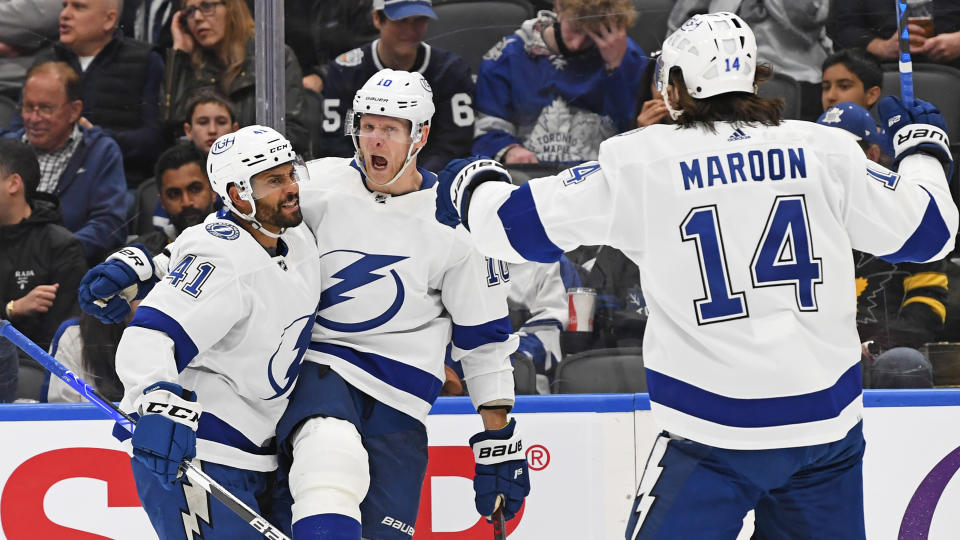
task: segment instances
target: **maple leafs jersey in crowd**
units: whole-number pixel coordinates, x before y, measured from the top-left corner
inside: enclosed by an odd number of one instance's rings
[[[508,296],[508,305],[511,312],[524,315],[521,320],[516,321],[517,331],[521,336],[528,335],[535,336],[543,347],[542,362],[536,356],[541,351],[525,350],[522,345],[519,352],[525,352],[544,371],[552,370],[562,358],[560,343],[560,332],[568,325],[568,302],[566,289],[562,280],[559,263],[541,263],[531,262],[510,264],[488,257],[488,277],[492,275],[491,281],[497,278],[497,269],[500,276],[507,275],[502,279],[510,281],[510,292]],[[538,373],[537,378],[538,393],[550,394],[549,382],[546,375]]]
[[[195,392],[203,408],[197,432],[197,458],[255,472],[276,469],[275,429],[299,372],[300,362],[307,347],[320,293],[320,274],[316,241],[305,224],[287,230],[274,257],[247,232],[238,226],[226,211],[209,215],[204,223],[188,228],[169,246],[170,256],[169,273],[156,284],[140,305],[119,343],[115,366],[126,391],[120,407],[126,411],[135,411],[135,402],[145,388],[157,381],[170,381]]]
[[[890,262],[935,260],[952,249],[958,216],[939,160],[922,154],[906,157],[896,174],[866,160],[860,147],[844,132],[806,122],[788,121],[777,127],[739,127],[718,121],[715,130],[656,125],[612,138],[601,145],[598,160],[516,188],[500,182],[485,182],[472,195],[468,223],[482,253],[508,260],[556,260],[562,252],[581,244],[607,244],[619,249],[638,265],[650,314],[643,345],[652,410],[660,426],[671,433],[709,445],[733,449],[779,448],[820,444],[842,439],[862,417],[860,346],[855,324],[856,294],[852,249],[885,256]]]
[[[611,73],[605,72],[604,61],[596,50],[570,57],[553,54],[543,42],[541,31],[555,22],[556,14],[542,10],[537,18],[526,21],[514,34],[506,37],[486,53],[478,73],[476,93],[477,118],[473,154],[500,158],[509,145],[520,144],[535,154],[540,162],[579,162],[596,159],[600,142],[635,125],[635,110],[638,89],[647,60],[644,51],[629,37],[626,52],[619,67]]]
[[[428,143],[418,155],[418,165],[428,170],[440,170],[452,159],[468,155],[474,135],[474,120],[473,101],[474,85],[467,62],[454,53],[421,42],[414,65],[406,71],[421,73],[432,88],[436,111],[431,121]],[[323,117],[319,147],[315,149],[316,155],[326,157],[353,157],[355,150],[350,138],[345,135],[346,114],[352,107],[354,95],[370,77],[386,67],[376,53],[380,39],[344,53],[328,64],[329,70],[324,78],[323,99]]]
[[[394,197],[368,190],[359,169],[351,159],[325,158],[307,163],[311,178],[319,179],[301,186],[300,201],[305,221],[316,234],[324,286],[310,348],[303,360],[326,364],[355,387],[379,401],[423,422],[445,381],[444,360],[446,346],[453,341],[452,359],[461,361],[474,406],[489,402],[513,404],[513,379],[509,356],[517,348],[517,338],[511,334],[506,302],[509,284],[488,281],[487,259],[476,251],[465,229],[453,230],[435,221],[436,175],[420,168],[423,180],[421,190]]]

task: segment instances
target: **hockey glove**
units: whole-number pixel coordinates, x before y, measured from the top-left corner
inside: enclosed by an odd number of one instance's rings
[[[510,520],[519,511],[530,490],[529,472],[521,439],[515,434],[516,420],[512,418],[507,426],[498,430],[486,430],[471,437],[469,441],[472,447],[476,461],[474,484],[476,510],[489,519],[495,510],[499,495],[503,496],[503,514],[505,519]]]
[[[165,488],[172,488],[181,474],[180,465],[185,460],[192,460],[196,455],[196,431],[202,408],[196,401],[196,396],[194,392],[184,390],[179,385],[168,382],[158,382],[145,389],[143,394],[136,403],[140,417],[133,434],[132,441],[134,458],[139,461],[157,477]]]
[[[502,165],[494,160],[481,158],[474,156],[469,158],[452,160],[439,174],[439,183],[437,191],[436,217],[439,222],[454,228],[462,222],[468,230],[467,217],[470,197],[477,186],[488,181],[502,181],[510,183],[511,179],[510,175]]]
[[[915,104],[911,105],[904,104],[901,100],[893,96],[886,96],[878,102],[877,109],[887,135],[891,140],[894,151],[894,165],[898,165],[903,158],[919,151],[932,155],[942,162],[948,179],[952,176],[953,160],[949,148],[949,140],[947,135],[945,122],[942,115],[935,105],[929,102],[917,99]]]
[[[142,245],[134,244],[109,256],[107,260],[88,271],[81,281],[78,291],[78,299],[82,309],[107,324],[121,323],[130,312],[129,302],[144,298],[154,284],[154,267],[152,259]]]

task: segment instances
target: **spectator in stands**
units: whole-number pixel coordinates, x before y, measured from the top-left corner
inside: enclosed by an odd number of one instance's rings
[[[123,8],[121,13],[120,26],[125,36],[152,44],[161,50],[172,48],[172,39],[171,28],[172,16],[177,7],[177,0],[123,0]]]
[[[299,2],[288,2],[284,3],[286,30],[285,38],[288,45],[292,47],[298,58],[303,75],[303,87],[317,93],[322,92],[324,79],[329,68],[328,63],[341,54],[369,43],[378,37],[378,31],[371,18],[372,0],[311,0]]]
[[[87,268],[80,242],[67,230],[58,224],[60,219],[56,199],[37,190],[41,180],[40,168],[36,155],[29,145],[15,139],[0,139],[0,305],[3,309],[0,316],[14,323],[18,330],[43,348],[49,347],[57,327],[71,315],[77,312],[77,288]]]
[[[947,314],[948,280],[946,274],[947,260],[921,264],[913,263],[890,263],[868,254],[854,251],[857,300],[857,325],[861,341],[871,345],[864,348],[865,366],[873,365],[873,369],[865,369],[865,377],[883,372],[881,381],[868,379],[868,386],[875,387],[880,384],[904,387],[892,380],[898,369],[909,379],[908,372],[926,361],[918,349],[928,342],[935,341],[942,330]],[[867,110],[853,103],[840,103],[828,109],[817,123],[846,130],[857,139],[867,156],[873,161],[879,161],[881,138],[874,120]]]
[[[896,17],[891,3],[885,0],[846,0],[834,2],[828,32],[837,48],[863,48],[881,61],[895,62],[899,55]],[[932,3],[935,35],[927,35],[921,25],[909,24],[910,40],[910,51],[914,61],[929,61],[947,64],[960,68],[960,0],[938,0]]]
[[[79,317],[68,319],[58,329],[50,350],[54,358],[111,401],[120,401],[123,396],[123,387],[115,370],[115,357],[116,349],[126,325],[132,318],[140,302],[136,300],[131,303],[131,311],[124,322],[117,324],[106,324],[86,313],[81,313]],[[87,400],[71,387],[56,377],[51,377],[48,371],[46,375],[47,383],[47,391],[42,397],[45,402],[83,402]]]
[[[157,160],[155,177],[158,183],[160,214],[155,213],[154,222],[157,230],[139,236],[134,242],[144,244],[152,254],[158,253],[188,227],[201,223],[208,214],[213,211],[216,197],[209,183],[205,170],[206,155],[201,153],[193,144],[179,144],[165,151]]]
[[[166,97],[165,102],[169,107],[165,112],[164,119],[179,129],[179,124],[186,116],[186,105],[192,94],[200,88],[212,88],[228,97],[236,108],[236,120],[241,127],[256,124],[255,62],[254,23],[248,8],[243,0],[185,0],[182,8],[174,14],[172,26],[173,48],[168,56]],[[305,106],[300,67],[292,50],[286,46],[285,65],[286,135],[301,154],[309,154],[309,136],[303,116]]]
[[[163,142],[158,116],[159,98],[164,70],[162,57],[148,44],[124,37],[117,27],[119,13],[122,6],[121,0],[64,0],[60,18],[60,40],[38,54],[38,60],[64,61],[80,74],[83,111],[79,123],[82,127],[98,126],[118,144],[123,156],[125,177],[129,188],[133,188],[150,176],[153,163],[162,148]]]
[[[635,125],[635,103],[643,71],[647,61],[643,50],[626,35],[626,29],[633,24],[636,14],[631,0],[555,0],[555,12],[541,11],[537,18],[526,21],[514,34],[506,37],[486,54],[478,74],[476,108],[478,113],[473,150],[475,154],[493,157],[507,164],[546,162],[572,163],[596,159],[600,142]]]
[[[19,139],[28,143],[38,153],[41,175],[37,191],[53,194],[59,199],[63,225],[80,239],[87,261],[95,263],[104,255],[120,245],[125,237],[124,227],[126,182],[124,177],[122,155],[116,143],[98,127],[85,127],[78,125],[83,106],[79,74],[64,62],[43,62],[29,69],[24,89],[21,111],[25,127],[15,131],[2,132],[2,137]]]
[[[472,105],[474,87],[467,63],[456,54],[431,46],[423,41],[429,19],[436,19],[430,0],[415,0],[395,1],[385,4],[383,0],[374,0],[373,21],[380,33],[379,39],[341,55],[329,64],[323,90],[323,104],[324,116],[318,152],[320,156],[354,156],[355,150],[349,138],[343,135],[347,111],[352,108],[353,96],[371,76],[383,68],[387,68],[421,73],[432,88],[436,112],[431,122],[429,141],[418,155],[419,166],[429,170],[440,170],[452,159],[468,155],[473,134],[474,116]]]
[[[50,40],[57,39],[58,17],[62,4],[62,0],[7,0],[0,3],[0,94],[15,103],[19,101],[21,90],[27,69],[35,63],[35,54]],[[0,129],[8,129],[8,124],[0,123]]]
[[[18,379],[19,364],[17,348],[13,343],[0,336],[0,403],[8,403],[14,401],[16,394]]]
[[[235,131],[239,129],[233,105],[229,100],[210,89],[202,89],[189,98],[185,110],[186,114],[183,126],[184,134],[205,156],[209,151],[214,141],[222,135]]]
[[[640,84],[637,101],[636,116],[637,127],[644,127],[656,124],[672,122],[662,95],[657,88],[654,79],[656,59],[660,52],[652,53],[650,60],[644,69]]]
[[[669,16],[667,35],[673,32],[693,14],[720,11],[733,11],[745,20],[755,33],[760,61],[772,64],[776,72],[786,75],[799,82],[801,87],[800,106],[800,119],[814,121],[822,112],[819,102],[821,74],[818,68],[832,50],[831,42],[826,35],[831,3],[838,5],[845,2],[830,2],[825,0],[690,0],[678,0]],[[888,7],[888,15],[893,19],[892,8]]]
[[[826,58],[822,65],[822,88],[821,97],[823,112],[840,102],[851,102],[863,108],[868,109],[872,108],[882,94],[882,80],[883,74],[881,66],[877,60],[858,49],[844,49],[836,52]]]

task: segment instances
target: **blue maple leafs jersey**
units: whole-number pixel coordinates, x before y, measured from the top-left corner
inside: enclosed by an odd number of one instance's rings
[[[284,250],[272,257],[253,237],[222,213],[210,215],[204,223],[187,229],[170,246],[170,270],[141,303],[120,342],[116,356],[116,368],[125,389],[121,409],[134,412],[134,403],[146,387],[158,381],[171,381],[196,392],[198,401],[203,407],[197,434],[197,458],[247,470],[268,471],[276,469],[275,426],[282,414],[299,371],[300,362],[308,345],[320,291],[320,274],[317,247],[313,235],[304,224],[287,230],[283,236]]]
[[[491,279],[486,258],[477,252],[464,228],[453,230],[435,221],[436,175],[420,168],[424,181],[420,190],[395,197],[368,190],[356,165],[351,159],[327,158],[308,162],[311,178],[320,179],[301,186],[300,200],[305,220],[316,236],[320,254],[320,270],[324,286],[310,348],[304,359],[328,365],[350,384],[382,402],[423,422],[445,381],[444,361],[447,344],[453,343],[452,359],[461,361],[474,406],[486,403],[509,405],[513,403],[513,379],[509,356],[517,347],[517,337],[512,334],[505,304],[510,285],[499,279]]]
[[[456,54],[421,43],[415,64],[408,71],[421,73],[431,86],[436,110],[432,120],[428,142],[418,156],[418,165],[428,170],[440,170],[452,159],[468,155],[473,138],[474,122],[473,101],[474,85],[467,63]],[[344,53],[330,63],[328,75],[324,78],[323,101],[323,117],[320,143],[315,153],[323,157],[352,157],[355,152],[352,142],[345,132],[346,112],[351,109],[354,95],[370,77],[385,67],[376,52],[379,39],[371,43]]]
[[[897,174],[866,160],[860,147],[843,131],[805,122],[787,121],[779,126],[740,127],[718,122],[715,130],[656,125],[609,139],[600,146],[599,160],[517,187],[491,181],[478,187],[472,196],[469,219],[472,234],[482,253],[510,261],[552,261],[574,246],[604,244],[618,248],[639,266],[649,313],[643,347],[652,410],[660,426],[670,432],[708,445],[739,450],[815,445],[841,439],[862,417],[860,346],[856,326],[856,288],[852,249],[875,254],[893,262],[942,259],[953,247],[958,217],[940,162],[925,154],[906,157]]]

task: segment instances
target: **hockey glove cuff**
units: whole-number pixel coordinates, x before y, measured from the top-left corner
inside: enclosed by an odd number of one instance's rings
[[[511,179],[510,175],[504,167],[496,161],[473,156],[469,158],[453,160],[439,174],[439,184],[437,192],[437,205],[436,216],[437,220],[444,224],[454,228],[462,222],[469,231],[467,220],[470,198],[477,186],[488,181],[502,181],[510,183]]]
[[[192,460],[196,455],[196,431],[202,408],[196,401],[195,393],[183,390],[179,385],[167,382],[158,382],[144,390],[144,394],[138,398],[136,404],[140,418],[134,431],[132,441],[134,458],[139,461],[158,478],[164,487],[170,488],[175,484],[181,473],[180,468],[182,462]]]
[[[496,509],[498,497],[503,496],[503,514],[505,519],[510,520],[521,508],[525,498],[530,492],[529,472],[522,442],[516,431],[516,419],[511,419],[507,426],[498,430],[486,430],[471,437],[469,441],[474,453],[476,464],[474,482],[476,510],[488,519]]]
[[[878,113],[894,150],[894,164],[899,165],[900,161],[907,156],[919,152],[930,154],[940,160],[943,165],[948,179],[952,176],[953,160],[950,151],[945,122],[941,113],[934,104],[918,99],[914,105],[907,105],[894,96],[886,96],[878,102]]]
[[[129,302],[144,298],[154,284],[154,266],[151,258],[143,246],[134,245],[123,249],[111,255],[105,262],[94,267],[83,277],[78,290],[78,299],[82,309],[107,324],[121,323],[130,311]]]

